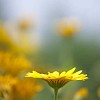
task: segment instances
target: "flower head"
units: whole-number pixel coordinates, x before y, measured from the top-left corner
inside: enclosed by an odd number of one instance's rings
[[[83,100],[83,99],[88,97],[89,93],[88,89],[84,87],[80,89],[76,92],[74,97],[73,100]]]
[[[79,80],[84,80],[88,79],[87,74],[81,74],[82,72],[82,70],[79,71],[74,73],[74,72],[76,68],[74,68],[66,72],[65,71],[61,73],[60,73],[56,71],[55,71],[52,73],[48,72],[48,74],[41,74],[35,71],[34,70],[31,74],[30,72],[28,73],[27,73],[26,77],[39,78],[45,80],[47,83],[48,81],[48,83],[51,87],[55,89],[55,88],[58,89],[62,87],[67,83],[70,81]]]
[[[12,91],[14,92],[12,92],[13,100],[15,100],[15,98],[19,99],[17,100],[31,100],[32,96],[36,95],[36,94],[42,90],[42,86],[38,84],[36,84],[38,83],[33,80],[27,79],[19,79],[17,83],[13,85]],[[30,98],[31,99],[29,99],[29,98]]]
[[[76,95],[84,97],[87,97],[88,95],[88,89],[86,88],[81,88],[80,90],[76,92]]]
[[[43,87],[33,80],[27,79],[21,79],[17,77],[13,77],[10,75],[0,75],[0,97],[4,99],[1,100],[31,100],[32,96],[35,96],[37,93],[41,91]]]
[[[75,18],[66,18],[68,19],[63,19],[58,22],[57,27],[57,32],[62,36],[67,37],[71,37],[75,35],[75,34],[79,32],[80,28],[80,24],[79,20],[78,20]]]
[[[28,18],[24,18],[20,20],[19,19],[18,25],[18,29],[21,31],[25,31],[31,28],[32,28],[33,24],[32,25],[32,20]]]

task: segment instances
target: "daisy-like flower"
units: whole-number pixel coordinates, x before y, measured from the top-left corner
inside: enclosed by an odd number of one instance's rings
[[[34,70],[31,74],[30,72],[26,74],[26,77],[29,77],[43,79],[44,80],[54,89],[55,93],[55,100],[57,100],[57,96],[58,90],[62,87],[67,83],[71,81],[78,80],[83,80],[83,81],[87,79],[88,79],[87,74],[81,74],[82,72],[82,70],[79,71],[74,73],[74,72],[76,68],[74,68],[66,72],[65,71],[61,73],[60,73],[56,71],[55,71],[52,73],[48,72],[48,74],[41,74],[35,71]]]

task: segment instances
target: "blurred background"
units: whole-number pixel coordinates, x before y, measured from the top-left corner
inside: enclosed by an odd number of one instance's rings
[[[53,91],[45,82],[34,80],[30,78],[24,78],[25,74],[30,71],[35,70],[42,73],[51,72],[55,70],[60,71],[66,71],[74,67],[78,70],[83,70],[84,73],[88,74],[89,79],[84,82],[79,81],[75,82],[70,82],[63,88],[59,92],[59,100],[100,100],[100,71],[99,73],[100,67],[100,5],[100,0],[13,0],[0,0],[0,96],[1,100],[43,100],[45,99],[49,100],[53,100]]]

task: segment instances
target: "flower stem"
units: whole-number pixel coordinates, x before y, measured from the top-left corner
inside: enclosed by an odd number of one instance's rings
[[[54,100],[57,100],[58,89],[54,89]]]

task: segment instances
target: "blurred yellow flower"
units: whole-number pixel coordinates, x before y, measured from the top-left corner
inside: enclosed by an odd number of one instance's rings
[[[18,100],[30,100],[32,97],[33,96],[37,93],[41,91],[42,90],[42,86],[38,84],[33,80],[26,79],[28,80],[24,79],[24,80],[19,79],[19,80],[13,87],[13,99],[15,100],[15,98]]]
[[[12,87],[15,83],[16,85],[17,79],[18,78],[13,78],[13,77],[9,75],[5,75],[4,77],[4,75],[0,75],[0,97],[3,98],[5,99],[3,100],[13,100],[11,99]]]
[[[9,75],[4,75],[6,76],[0,75],[0,97],[4,99],[1,100],[30,100],[33,98],[31,97],[35,95],[42,90],[42,86],[38,84],[33,80],[27,79],[21,79],[17,77],[13,77]]]
[[[5,73],[9,73],[13,75],[17,75],[19,72],[23,71],[32,67],[32,66],[31,62],[27,60],[24,56],[14,54],[14,53],[2,51],[0,53],[0,67],[5,71],[7,72]]]
[[[14,79],[11,75],[10,75],[0,75],[0,84],[2,83],[3,85],[6,84],[7,84],[11,85],[16,83],[17,82],[15,77]],[[2,85],[0,85],[0,86],[1,86]]]
[[[32,28],[32,24],[31,20],[25,19],[23,19],[23,20],[19,22],[18,26],[18,30],[15,30],[14,27],[7,27],[5,23],[0,23],[0,49],[7,50],[9,50],[14,51],[20,53],[28,53],[32,52],[33,54],[33,50],[35,53],[38,51],[40,43],[39,42],[38,36],[34,30],[34,34],[35,33],[33,36],[33,30],[29,31],[27,31],[31,26]]]
[[[89,93],[87,88],[83,87],[84,88],[79,89],[75,94],[73,98],[73,100],[82,100],[86,98],[87,98]]]
[[[39,50],[40,42],[39,44],[40,40],[35,28],[36,28],[36,24],[35,19],[31,18],[30,16],[30,19],[28,15],[28,17],[26,16],[22,18],[21,18],[17,24],[18,28],[18,32],[19,38],[18,39],[17,46],[19,47],[20,51],[24,53],[28,53],[33,52],[31,53],[35,52],[35,53]]]
[[[81,89],[77,91],[75,95],[83,97],[87,97],[88,95],[88,89],[86,88],[81,88]]]
[[[78,31],[79,33],[80,27],[80,26],[78,22],[79,21],[77,21],[73,19],[65,19],[61,20],[59,23],[58,21],[57,28],[57,32],[61,35],[65,37],[70,37],[74,36]]]
[[[19,30],[24,31],[31,28],[33,25],[32,24],[32,20],[28,18],[23,18],[23,19],[19,21],[18,26]]]

